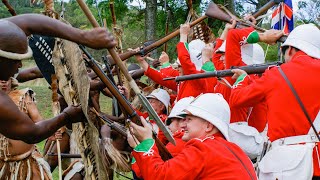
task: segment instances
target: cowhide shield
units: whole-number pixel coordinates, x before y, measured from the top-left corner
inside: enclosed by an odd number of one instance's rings
[[[82,54],[77,44],[71,42],[66,40],[56,39],[55,48],[53,52],[53,57],[52,61],[55,68],[55,71],[59,81],[59,88],[69,106],[72,105],[80,104],[89,123],[79,123],[73,124],[73,133],[75,133],[78,147],[84,163],[85,165],[86,175],[85,179],[100,180],[104,180],[108,179],[107,171],[102,161],[102,156],[99,150],[99,132],[92,122],[96,120],[93,115],[88,109],[88,102],[90,86],[85,64],[82,58]]]
[[[55,44],[55,38],[51,37],[36,35],[32,35],[29,39],[29,45],[33,52],[33,56],[37,65],[39,68],[42,74],[48,83],[51,85],[51,75],[55,73],[54,66],[53,68],[52,61],[52,55]]]

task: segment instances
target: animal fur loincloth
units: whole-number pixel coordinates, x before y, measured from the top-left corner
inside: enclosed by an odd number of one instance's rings
[[[36,148],[34,148],[30,150],[30,151],[20,155],[7,158],[5,162],[4,158],[0,158],[0,179],[3,180],[51,180],[52,178],[49,165],[48,164],[42,157],[41,155]]]

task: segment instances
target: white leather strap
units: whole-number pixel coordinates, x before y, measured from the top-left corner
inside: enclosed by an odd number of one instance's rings
[[[286,145],[292,145],[302,143],[312,143],[319,142],[316,135],[312,134],[313,135],[306,135],[294,136],[283,138],[281,138],[272,142],[272,147]]]

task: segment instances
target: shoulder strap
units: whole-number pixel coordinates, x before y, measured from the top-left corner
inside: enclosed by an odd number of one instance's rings
[[[253,175],[251,173],[248,168],[236,153],[230,148],[225,144],[217,140],[217,142],[218,142],[227,148],[240,162],[247,172],[250,177],[251,180],[254,180],[255,179]]]
[[[295,90],[293,86],[286,75],[283,71],[279,65],[278,67],[279,71],[282,76],[285,80],[287,84],[291,90],[291,91],[295,97],[300,106],[302,110],[309,122],[319,141],[320,141],[320,138],[318,132],[315,128],[314,124],[313,124],[311,119],[307,112],[307,111],[300,98]]]

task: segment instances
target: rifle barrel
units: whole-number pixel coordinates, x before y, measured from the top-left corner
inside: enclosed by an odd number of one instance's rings
[[[82,158],[80,154],[73,154],[61,153],[61,158]],[[56,153],[49,153],[46,155],[51,156],[58,156],[58,154]]]
[[[264,14],[272,7],[276,4],[278,3],[274,1],[277,1],[275,0],[271,0],[268,2],[258,10],[251,15],[256,18]]]
[[[231,69],[215,71],[211,72],[201,73],[197,74],[193,74],[182,76],[173,77],[162,79],[165,80],[170,80],[175,79],[176,82],[184,81],[188,80],[192,80],[204,78],[219,77],[226,77],[231,76],[235,73],[232,72],[232,69],[239,69],[243,70],[247,72],[247,74],[261,74],[265,72],[265,70],[272,66],[278,66],[282,64],[282,63],[277,61],[277,62],[262,64],[256,64],[247,66],[237,67],[232,67]]]

